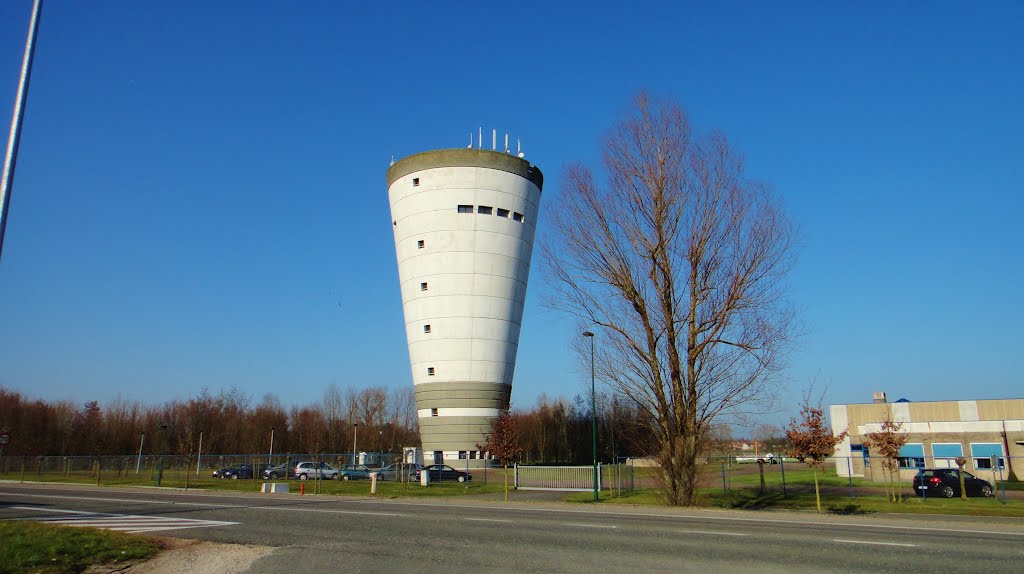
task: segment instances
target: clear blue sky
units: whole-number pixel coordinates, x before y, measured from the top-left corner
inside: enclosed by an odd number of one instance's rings
[[[699,3],[566,3],[136,2],[48,0],[44,11],[0,276],[0,385],[37,398],[106,401],[118,396],[154,403],[236,385],[255,398],[275,391],[285,404],[317,401],[327,385],[411,385],[384,175],[391,159],[430,149],[465,146],[478,127],[521,138],[526,156],[546,173],[545,203],[559,193],[560,175],[568,161],[596,162],[601,137],[625,112],[638,89],[680,101],[698,129],[722,128],[746,155],[749,176],[772,184],[801,228],[800,260],[790,282],[807,333],[792,360],[785,400],[796,401],[809,380],[830,381],[826,402],[866,402],[875,389],[916,401],[1023,396],[1024,202],[1024,4],[1017,2]],[[575,323],[541,306],[545,278],[534,265],[512,401],[526,407],[541,393],[573,397],[588,382],[568,350]],[[31,1],[0,1],[0,119],[6,136]]]

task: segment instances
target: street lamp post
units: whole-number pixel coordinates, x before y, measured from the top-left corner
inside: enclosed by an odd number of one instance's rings
[[[596,503],[599,499],[599,492],[597,458],[596,408],[595,373],[594,348],[594,343],[595,333],[586,330],[582,335],[590,339],[591,347],[591,367],[592,399],[592,435],[593,469],[593,489],[594,497],[593,499]]]
[[[357,435],[358,423],[353,423],[354,432],[353,437],[353,460],[352,464],[354,465],[358,464]]]
[[[274,435],[275,429],[273,426],[271,429],[270,442],[270,446],[268,458],[268,464],[272,464],[272,460],[274,441]]]

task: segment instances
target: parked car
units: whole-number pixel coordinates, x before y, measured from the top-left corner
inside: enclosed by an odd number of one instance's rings
[[[425,467],[414,472],[414,480],[419,480],[422,472],[428,472],[431,481],[446,481],[455,480],[461,483],[472,479],[471,474],[461,471],[455,469],[450,466],[441,464],[433,464]]]
[[[338,478],[342,480],[367,479],[372,471],[371,469],[364,465],[345,465],[340,469]]]
[[[212,477],[222,479],[229,478],[232,474],[241,470],[241,465],[232,465],[232,466],[219,469],[212,471]]]
[[[421,470],[424,465],[408,463],[404,464],[400,463],[394,463],[384,467],[379,471],[381,480],[401,480],[403,469],[405,473],[405,478],[412,481],[416,475],[416,471]]]
[[[338,478],[339,471],[328,464],[323,462],[299,462],[295,464],[294,471],[295,476],[300,480],[306,480],[319,477],[320,479],[330,480]]]
[[[291,478],[295,478],[295,469],[296,465],[292,463],[285,463],[277,466],[270,466],[262,471],[262,478],[265,480],[275,480],[279,478],[289,479]]]
[[[768,453],[757,459],[757,463],[772,464],[780,464],[781,460],[781,457],[777,457],[772,453]]]
[[[253,479],[253,465],[248,464],[234,466],[224,469],[221,478],[228,479]]]
[[[963,472],[964,487],[968,496],[977,496],[990,497],[994,495],[993,486],[989,482],[957,469],[943,468],[936,469],[921,469],[913,480],[915,495],[922,496],[927,494],[949,498],[960,495],[960,473]]]

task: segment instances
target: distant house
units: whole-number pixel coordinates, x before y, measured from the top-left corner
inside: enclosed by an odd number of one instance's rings
[[[888,417],[903,424],[900,432],[908,434],[908,441],[899,454],[900,474],[907,480],[920,468],[955,467],[958,456],[967,460],[964,468],[989,480],[1002,471],[1005,478],[1009,478],[1015,473],[1014,462],[1024,465],[1024,399],[941,401],[912,402],[905,399],[892,403],[887,402],[885,392],[875,393],[873,403],[830,405],[829,410],[834,435],[846,430],[850,434],[836,447],[836,471],[841,476],[856,476],[883,481],[881,463],[864,443],[866,434],[880,431],[882,423]]]

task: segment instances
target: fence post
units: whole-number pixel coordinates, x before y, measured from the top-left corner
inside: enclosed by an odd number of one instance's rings
[[[725,464],[724,460],[720,462],[721,466],[722,483],[723,489],[723,496],[728,494],[726,483]]]
[[[783,490],[783,494],[784,498],[788,497],[784,466],[785,464],[785,456],[780,457],[780,467],[782,480]]]
[[[850,494],[850,498],[855,498],[852,482],[852,468],[851,457],[847,457],[848,475],[848,481]]]

